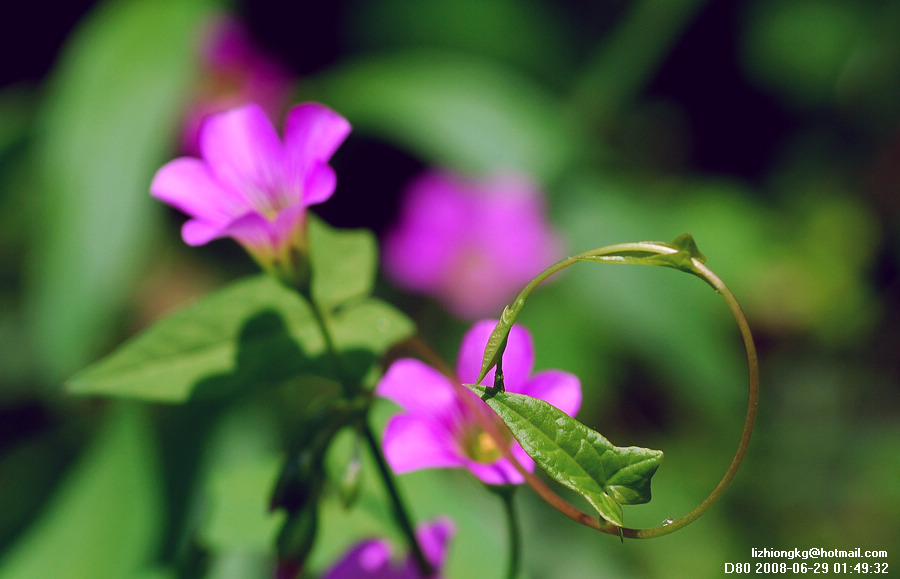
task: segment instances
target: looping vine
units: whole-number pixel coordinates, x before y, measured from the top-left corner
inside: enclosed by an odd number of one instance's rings
[[[578,262],[590,262],[662,266],[680,270],[698,277],[709,285],[725,299],[739,328],[748,361],[748,404],[741,436],[737,449],[725,473],[716,486],[704,500],[686,515],[653,528],[637,529],[617,525],[600,517],[590,515],[573,506],[547,486],[542,480],[523,467],[513,456],[501,435],[502,422],[498,419],[480,418],[480,425],[535,492],[564,515],[588,527],[624,538],[647,539],[669,534],[686,526],[701,516],[720,498],[736,474],[748,449],[757,414],[759,383],[759,374],[756,350],[746,317],[732,292],[718,276],[704,264],[706,260],[689,234],[683,234],[670,243],[658,242],[641,242],[617,244],[594,249],[566,258],[547,268],[532,280],[519,294],[510,306],[506,307],[486,346],[481,371],[476,382],[480,383],[491,369],[499,366],[506,344],[508,334],[525,304],[527,298],[536,287],[552,275]],[[503,390],[502,374],[498,371],[495,377],[495,385],[484,393],[489,397]],[[466,388],[456,379],[455,382],[460,398],[473,407],[477,402],[465,394]],[[482,413],[472,412],[481,418]]]

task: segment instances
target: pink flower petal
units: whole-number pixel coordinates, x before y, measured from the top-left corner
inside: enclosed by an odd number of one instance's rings
[[[561,257],[561,243],[548,224],[540,192],[534,183],[522,176],[503,174],[483,180],[472,180],[440,172],[431,172],[413,182],[409,187],[397,228],[386,237],[384,256],[385,271],[395,283],[410,290],[430,294],[457,316],[469,319],[498,314],[502,309],[531,278]]]
[[[417,530],[416,534],[427,560],[437,569],[439,570],[444,566],[449,542],[455,534],[455,526],[450,518],[440,518],[419,526]]]
[[[221,232],[220,236],[231,236],[244,246],[254,252],[265,254],[271,258],[277,250],[278,245],[271,222],[257,212],[250,212],[229,223]]]
[[[336,178],[333,171],[327,164],[332,155],[349,134],[351,127],[348,121],[329,108],[317,103],[305,103],[292,108],[287,117],[285,125],[285,182],[288,189],[299,192],[297,201],[307,205],[322,203],[331,196],[335,188]]]
[[[392,364],[377,386],[375,392],[379,396],[390,399],[402,407],[408,413],[417,415],[440,416],[457,405],[454,387],[447,377],[431,367],[418,360],[412,359],[399,359]]]
[[[579,410],[582,400],[582,393],[580,380],[577,376],[560,370],[546,370],[535,374],[532,378],[518,393],[541,399],[551,404],[569,415],[574,417]]]
[[[230,189],[221,185],[209,171],[205,163],[197,159],[183,157],[171,161],[158,170],[152,181],[150,189],[152,196],[196,218],[222,225],[246,211],[247,207],[240,196]]]
[[[478,479],[485,483],[497,485],[518,484],[524,483],[524,478],[506,458],[501,458],[494,462],[489,464],[468,460],[465,465]],[[524,451],[517,442],[512,449],[514,455],[523,467],[530,472],[534,470],[534,461]]]
[[[407,556],[403,565],[395,565],[392,560],[392,547],[387,541],[380,539],[369,539],[359,543],[352,548],[321,577],[325,579],[420,579],[421,575],[412,556]],[[455,533],[455,527],[451,519],[440,518],[433,521],[419,525],[416,531],[417,538],[426,558],[439,573],[446,558],[448,544]]]
[[[318,103],[303,103],[292,108],[288,113],[285,124],[285,148],[288,156],[286,160],[290,168],[290,177],[308,175],[313,162],[327,162],[352,130],[349,122],[336,112]]]
[[[337,178],[333,169],[328,165],[324,163],[314,163],[311,168],[305,184],[302,203],[307,206],[323,202],[330,198],[336,187]]]
[[[473,212],[466,200],[455,191],[455,182],[442,173],[427,173],[410,184],[397,225],[386,237],[383,251],[386,274],[399,284],[414,291],[433,293],[453,281],[447,278],[453,275],[452,266],[462,240],[468,232],[459,226],[472,216]]]
[[[247,205],[262,214],[272,214],[294,201],[298,201],[299,192],[289,192],[284,186],[283,164],[284,158],[282,147],[276,132],[264,111],[257,105],[251,104],[209,117],[201,127],[200,144],[204,159],[218,180],[241,194],[246,200]]]
[[[511,328],[502,360],[505,386],[509,390],[517,393],[526,383],[534,365],[534,349],[531,337],[526,329],[516,324]],[[480,320],[464,335],[457,361],[457,374],[464,383],[473,383],[480,371],[483,359],[485,347],[498,320]],[[495,372],[493,368],[481,383],[492,387]]]
[[[274,242],[279,251],[298,231],[302,231],[305,226],[307,212],[305,205],[301,203],[283,208],[271,224],[271,228]]]
[[[224,236],[223,232],[224,228],[217,224],[197,219],[186,221],[182,228],[182,237],[186,244],[193,246],[203,245],[214,239]]]
[[[362,579],[366,577],[387,577],[386,573],[391,561],[391,546],[386,540],[378,539],[372,539],[358,543],[352,548],[330,569],[323,575],[323,579]]]
[[[460,454],[453,434],[439,423],[428,418],[415,415],[401,414],[392,418],[387,425],[382,441],[385,457],[393,470],[398,473],[404,473],[422,469],[437,468],[450,468],[463,466],[464,460]]]

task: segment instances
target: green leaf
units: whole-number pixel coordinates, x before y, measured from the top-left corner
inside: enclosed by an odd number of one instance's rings
[[[44,359],[39,369],[53,382],[82,366],[107,345],[110,328],[120,320],[118,308],[122,308],[141,273],[145,255],[158,228],[162,207],[151,199],[148,189],[153,173],[170,148],[189,86],[195,80],[193,56],[197,27],[209,13],[209,2],[176,0],[105,1],[86,18],[67,43],[51,81],[51,89],[38,117],[43,121],[35,146],[42,189],[37,197],[41,220],[34,232],[30,286],[34,297],[28,306],[35,328],[34,337]]]
[[[222,395],[243,387],[278,383],[302,373],[329,368],[316,366],[324,356],[325,344],[309,305],[304,299],[269,276],[260,274],[234,283],[206,297],[199,302],[160,321],[120,347],[110,355],[73,376],[66,385],[71,393],[129,397],[162,402],[184,402],[193,395]],[[341,309],[328,319],[336,346],[353,378],[361,379],[371,371],[375,361],[395,343],[413,334],[414,326],[408,318],[384,302],[370,298]]]
[[[509,69],[475,57],[441,52],[410,51],[405,53],[354,61],[309,81],[310,97],[328,103],[350,119],[356,129],[389,139],[422,155],[427,161],[473,173],[512,169],[526,172],[540,179],[549,179],[558,174],[572,161],[582,139],[578,129],[566,120],[564,107],[539,87]]]
[[[663,452],[637,447],[616,447],[602,436],[543,400],[509,392],[500,392],[478,385],[467,385],[477,394],[498,414],[528,454],[555,480],[582,495],[598,512],[603,518],[619,526],[624,526],[622,506],[650,502],[650,483],[663,457]]]
[[[660,242],[636,242],[634,246],[643,246],[648,249],[633,249],[592,256],[580,257],[580,261],[623,264],[643,265],[667,267],[695,275],[710,285],[713,285],[702,276],[694,264],[694,260],[704,264],[707,258],[699,250],[691,234],[685,233],[680,235],[670,243]],[[671,252],[661,252],[660,248],[671,250]]]
[[[312,294],[314,301],[327,311],[350,300],[366,296],[371,293],[377,269],[378,258],[376,241],[371,231],[364,229],[349,230],[333,228],[311,215],[308,224],[308,231],[312,272]]]
[[[507,344],[507,339],[518,314],[524,306],[524,300],[518,297],[512,306],[506,306],[503,311],[500,319],[488,339],[483,356],[482,365],[476,383],[480,383],[481,381],[493,367],[500,363]]]
[[[394,307],[376,298],[369,298],[341,309],[330,319],[331,329],[337,347],[341,353],[344,370],[349,372],[348,378],[368,383],[374,376],[370,373],[376,369],[376,360],[395,344],[414,335],[416,327],[411,320]]]
[[[262,372],[274,379],[300,371],[323,352],[324,344],[308,305],[299,295],[263,274],[236,282],[206,297],[201,301],[162,320],[126,343],[110,355],[72,377],[66,385],[72,393],[122,396],[168,402],[182,402],[188,399],[200,379],[236,372],[240,377]]]
[[[152,560],[160,535],[160,514],[164,511],[151,436],[144,415],[134,406],[119,406],[113,410],[96,440],[61,486],[43,513],[12,547],[0,563],[0,579],[43,579],[51,577],[65,577],[69,579],[116,579],[133,576]]]
[[[270,513],[267,507],[269,495],[276,480],[283,459],[275,454],[248,458],[219,466],[209,473],[207,483],[207,495],[210,502],[209,515],[202,528],[202,540],[205,546],[216,551],[238,551],[268,554],[272,552],[275,538],[286,517],[283,512]]]

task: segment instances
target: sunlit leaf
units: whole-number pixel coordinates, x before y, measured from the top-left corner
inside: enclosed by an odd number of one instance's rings
[[[241,372],[241,365],[285,378],[308,367],[309,361],[322,353],[324,344],[308,305],[301,297],[266,275],[258,275],[234,283],[206,297],[199,302],[164,319],[123,345],[106,358],[80,372],[68,381],[67,386],[72,393],[122,396],[169,402],[181,402],[189,398],[194,388],[201,379]],[[260,355],[266,356],[262,362],[279,362],[274,366],[260,362]]]
[[[64,577],[68,579],[116,579],[133,576],[152,560],[160,534],[160,514],[163,510],[161,488],[149,431],[142,413],[133,407],[116,407],[92,446],[65,480],[42,514],[11,548],[0,563],[0,579],[45,579],[51,577]]]
[[[476,385],[469,385],[501,418],[528,454],[555,480],[582,495],[598,512],[603,518],[619,526],[624,526],[622,506],[650,502],[650,483],[663,457],[663,452],[637,447],[616,447],[601,435],[543,400],[509,392],[496,392],[492,389]]]
[[[349,378],[366,383],[369,377],[365,374],[373,369],[377,359],[395,344],[412,336],[415,332],[415,326],[411,320],[391,305],[375,298],[369,298],[338,311],[331,320],[331,326],[336,344],[343,356],[344,370],[350,372]]]
[[[80,394],[108,395],[166,402],[184,402],[198,389],[205,396],[229,393],[238,388],[266,383],[274,384],[313,369],[334,370],[327,365],[315,366],[325,354],[325,343],[308,302],[267,275],[258,275],[234,283],[205,297],[201,301],[158,322],[100,361],[78,373],[67,382],[68,391]],[[407,317],[383,302],[370,298],[340,310],[329,320],[336,347],[346,360],[346,369],[360,379],[389,347],[412,334],[415,329]]]
[[[378,259],[376,241],[371,231],[364,229],[347,230],[332,228],[317,218],[311,218],[308,225],[309,231],[310,257],[312,261],[312,289],[313,299],[324,309],[328,310],[352,299],[366,296],[371,292],[375,277]]]

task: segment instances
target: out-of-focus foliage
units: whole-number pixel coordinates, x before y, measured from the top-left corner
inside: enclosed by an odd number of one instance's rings
[[[578,526],[522,492],[526,574],[537,577],[700,577],[721,575],[726,561],[751,561],[750,548],[896,549],[900,537],[900,433],[900,103],[900,10],[895,3],[846,0],[635,1],[619,2],[347,0],[301,11],[288,2],[239,2],[231,8],[250,23],[255,38],[296,68],[296,100],[320,100],[346,116],[356,129],[334,160],[339,189],[321,211],[331,222],[381,228],[395,217],[400,188],[417,167],[433,164],[476,176],[504,168],[528,171],[544,188],[553,221],[571,252],[622,241],[668,240],[688,231],[741,301],[759,342],[763,377],[759,422],[746,462],[724,499],[698,521],[671,536],[649,541],[619,541]],[[265,388],[233,400],[202,396],[178,408],[151,403],[127,408],[62,393],[63,380],[162,315],[253,269],[226,241],[190,251],[180,245],[177,217],[165,214],[146,192],[154,169],[177,153],[180,115],[195,82],[195,45],[206,17],[220,7],[204,0],[106,0],[91,7],[66,39],[49,75],[0,89],[0,462],[0,577],[270,577],[272,545],[279,519],[265,510],[278,465],[309,408],[338,385],[325,380],[273,377]],[[586,390],[580,420],[611,439],[665,451],[649,504],[629,508],[628,526],[652,526],[685,513],[713,488],[738,442],[746,375],[738,335],[721,300],[696,279],[650,268],[572,267],[533,295],[520,320],[534,334],[539,368],[558,367],[579,374]],[[422,472],[400,478],[418,520],[449,514],[457,523],[446,576],[500,576],[502,512],[474,481],[458,473]],[[338,495],[325,497],[312,567],[323,570],[355,539],[379,532],[400,544],[381,490],[364,461],[357,499],[349,512]],[[380,279],[374,293],[414,319],[421,339],[451,358],[464,327],[424,298],[409,297]],[[222,354],[221,374],[206,386],[226,388],[230,368],[261,368],[266,356],[246,348]],[[354,267],[332,273],[355,281],[338,302],[369,293],[370,275]],[[301,347],[285,330],[278,348]]]

